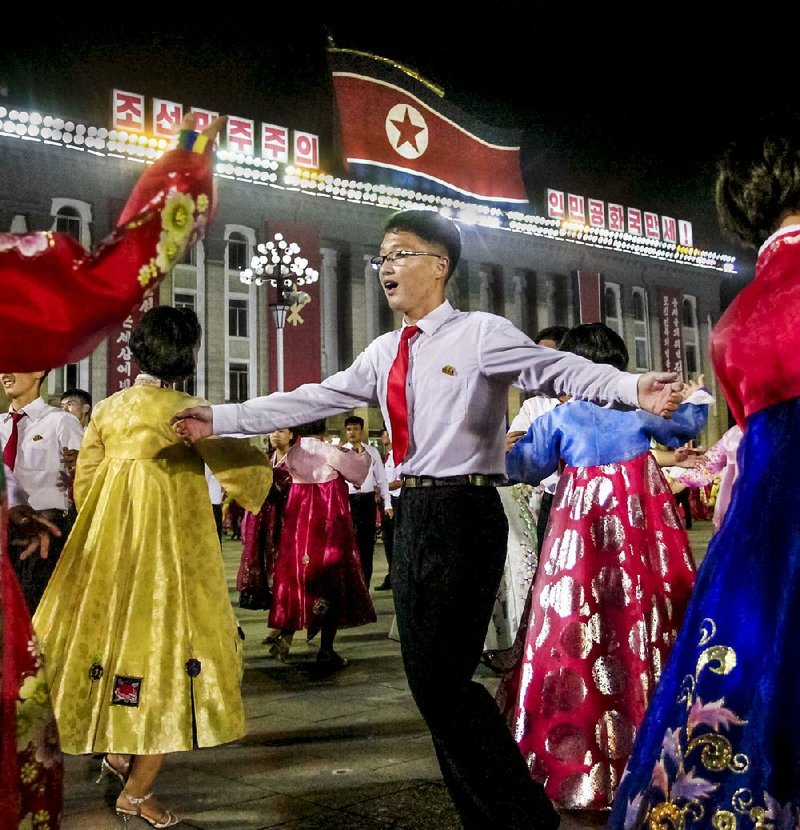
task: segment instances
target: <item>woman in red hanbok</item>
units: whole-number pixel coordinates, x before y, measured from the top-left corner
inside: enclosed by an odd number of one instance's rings
[[[664,476],[650,452],[650,438],[673,448],[696,436],[706,423],[709,394],[697,389],[669,420],[641,411],[610,410],[585,401],[569,401],[540,416],[506,456],[509,479],[536,484],[564,464],[554,498],[532,592],[527,629],[518,635],[516,659],[502,679],[497,699],[534,777],[544,785],[547,794],[559,808],[599,810],[610,807],[637,729],[675,637],[694,581],[695,568],[686,534]],[[602,323],[571,328],[560,348],[624,370],[629,357],[622,338]]]
[[[366,477],[372,462],[368,454],[349,451],[323,441],[324,420],[293,429],[302,438],[292,446],[287,455],[286,465],[292,477],[273,579],[273,601],[269,616],[269,626],[282,632],[270,648],[271,655],[285,661],[295,632],[306,628],[309,641],[321,630],[321,640],[317,663],[326,668],[344,668],[348,661],[333,650],[333,643],[338,629],[369,624],[377,619],[361,566],[350,513],[347,481],[360,486]]]
[[[243,548],[236,582],[240,607],[255,610],[267,610],[271,605],[273,570],[282,526],[285,507],[291,483],[291,475],[286,466],[287,454],[295,439],[293,429],[278,429],[268,435],[271,449],[270,458],[273,471],[272,485],[261,510],[256,514],[246,511],[242,520],[242,536]]]

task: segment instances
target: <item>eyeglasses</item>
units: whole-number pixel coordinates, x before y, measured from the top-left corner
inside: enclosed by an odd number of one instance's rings
[[[407,257],[420,256],[433,256],[439,258],[447,258],[436,253],[412,251],[398,250],[400,251],[394,251],[384,256],[377,256],[370,259],[370,263],[376,272],[380,271],[383,264],[387,261],[397,265],[403,265],[402,260]]]

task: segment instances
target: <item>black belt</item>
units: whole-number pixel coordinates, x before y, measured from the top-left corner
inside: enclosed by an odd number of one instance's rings
[[[499,474],[467,474],[444,477],[422,476],[405,475],[401,476],[403,483],[403,488],[413,488],[437,486],[503,486],[508,484],[507,478]]]

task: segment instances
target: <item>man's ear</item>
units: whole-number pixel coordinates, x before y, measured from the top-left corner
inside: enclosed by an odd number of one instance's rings
[[[437,268],[436,277],[445,281],[447,281],[450,264],[449,258],[446,256],[442,256],[437,261]]]

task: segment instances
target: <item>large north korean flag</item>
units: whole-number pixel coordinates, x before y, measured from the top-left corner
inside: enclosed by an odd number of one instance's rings
[[[446,102],[438,91],[410,70],[378,57],[341,49],[330,49],[329,54],[338,115],[341,150],[349,170],[358,175],[366,175],[375,180],[414,188],[426,192],[461,194],[497,203],[528,203],[520,169],[520,147],[507,140],[519,138],[519,131],[499,130],[482,123]]]

